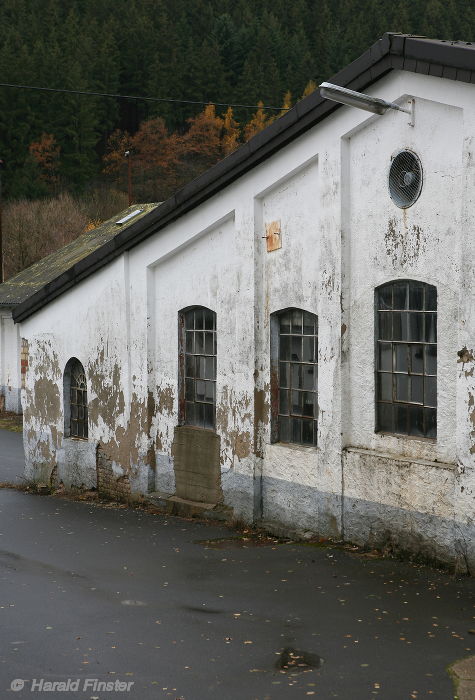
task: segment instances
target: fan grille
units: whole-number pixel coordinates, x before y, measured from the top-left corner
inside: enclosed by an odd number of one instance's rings
[[[422,167],[419,158],[412,151],[403,150],[394,157],[389,172],[389,189],[391,198],[396,205],[401,208],[406,208],[411,206],[415,203],[419,196],[422,188]]]

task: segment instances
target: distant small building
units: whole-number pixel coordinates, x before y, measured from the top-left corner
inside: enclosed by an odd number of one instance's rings
[[[388,33],[369,50],[330,81],[405,106],[414,104],[414,116],[390,110],[381,117],[331,102],[313,93],[241,148],[158,207],[126,222],[120,231],[64,267],[13,308],[13,319],[20,324],[26,373],[22,393],[28,478],[96,488],[112,495],[156,493],[161,500],[208,510],[226,507],[236,518],[265,525],[273,531],[341,538],[372,546],[381,546],[475,570],[475,406],[474,323],[475,131],[475,46]]]

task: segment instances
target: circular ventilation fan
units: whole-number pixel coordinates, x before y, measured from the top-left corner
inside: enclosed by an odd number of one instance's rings
[[[405,150],[398,153],[393,159],[389,173],[389,189],[391,198],[396,205],[401,208],[407,208],[413,205],[419,197],[422,187],[422,167],[419,158],[411,151]]]

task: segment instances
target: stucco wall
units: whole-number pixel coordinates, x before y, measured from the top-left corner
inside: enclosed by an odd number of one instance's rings
[[[0,310],[0,397],[3,396],[2,404],[3,403],[4,410],[17,413],[21,413],[21,382],[20,361],[21,343],[19,327],[13,323],[10,309],[5,309]]]
[[[394,71],[371,89],[373,93],[390,101],[416,95],[416,126],[409,127],[407,115],[391,112],[380,118],[345,107],[231,185],[56,300],[22,324],[22,334],[30,343],[30,367],[24,394],[28,475],[47,475],[56,464],[64,476],[73,450],[62,438],[62,373],[69,357],[78,357],[87,371],[90,408],[90,448],[83,448],[74,480],[94,480],[98,443],[118,476],[128,477],[132,491],[158,490],[173,493],[175,486],[172,446],[178,419],[178,310],[203,304],[217,313],[217,426],[223,499],[239,518],[261,520],[271,528],[327,536],[344,536],[363,542],[383,541],[392,532],[392,546],[451,561],[456,556],[473,564],[474,458],[474,255],[473,86],[432,77]],[[391,280],[411,278],[434,284],[438,291],[438,432],[436,442],[377,434],[374,429],[374,287]],[[319,430],[316,448],[270,444],[270,314],[293,305],[318,315]],[[397,209],[388,196],[387,177],[391,155],[407,146],[419,154],[425,172],[421,199],[408,210]],[[282,248],[271,253],[266,251],[266,223],[280,222]]]

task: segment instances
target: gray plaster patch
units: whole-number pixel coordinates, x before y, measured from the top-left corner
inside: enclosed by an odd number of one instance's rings
[[[173,494],[175,493],[175,476],[172,457],[156,450],[155,455],[156,462],[155,479],[155,487],[153,490],[164,493]]]
[[[87,489],[96,488],[97,484],[96,461],[96,443],[88,441],[71,438],[63,439],[62,448],[58,449],[56,454],[58,469],[58,481],[62,481],[67,488],[72,486],[89,488]]]

